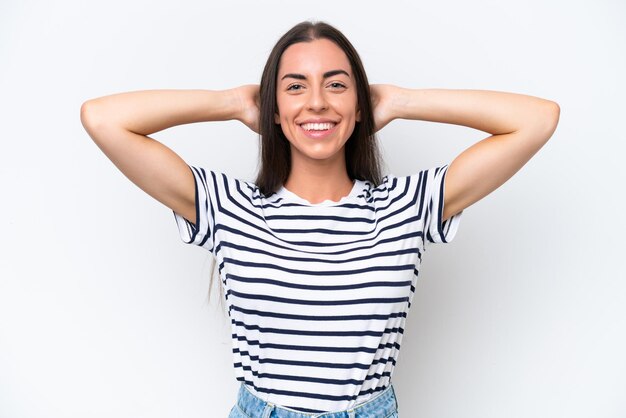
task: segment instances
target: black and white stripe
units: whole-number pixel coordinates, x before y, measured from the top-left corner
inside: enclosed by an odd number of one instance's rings
[[[186,243],[197,245],[209,251],[216,257],[232,325],[232,342],[236,379],[249,385],[252,392],[269,402],[303,412],[320,413],[352,408],[388,386],[397,360],[423,254],[429,244],[450,242],[455,236],[462,212],[441,223],[446,165],[403,177],[387,175],[377,187],[366,181],[356,180],[351,193],[338,202],[310,203],[284,188],[269,196],[263,196],[255,184],[190,165],[196,184],[196,216],[195,225],[174,212],[181,239]]]

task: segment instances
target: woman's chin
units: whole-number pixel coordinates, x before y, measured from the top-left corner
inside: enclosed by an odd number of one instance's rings
[[[325,161],[339,160],[344,158],[344,153],[343,149],[330,148],[326,146],[322,147],[313,147],[304,151],[300,150],[294,153],[292,149],[292,159],[297,158],[301,158],[305,160],[311,160],[320,162]]]

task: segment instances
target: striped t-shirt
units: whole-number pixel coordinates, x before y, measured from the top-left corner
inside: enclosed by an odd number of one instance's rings
[[[303,412],[318,413],[345,410],[362,403],[389,386],[400,349],[407,315],[413,298],[422,255],[429,244],[450,242],[455,237],[462,211],[442,223],[444,180],[448,165],[405,176],[387,175],[379,186],[357,179],[350,193],[337,202],[329,201],[312,204],[283,187],[277,192],[265,197],[255,184],[212,171],[190,166],[195,178],[197,218],[194,225],[174,211],[180,235],[185,243],[201,246],[216,256],[232,329],[232,346],[236,379],[246,384],[253,393],[270,403]]]

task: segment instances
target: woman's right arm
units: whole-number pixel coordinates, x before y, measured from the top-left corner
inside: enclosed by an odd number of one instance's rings
[[[191,222],[195,224],[195,186],[193,174],[184,160],[168,147],[147,135],[178,125],[208,121],[239,120],[258,133],[258,86],[250,85],[222,91],[198,90],[150,90],[120,93],[89,100],[82,104],[80,116],[83,126],[96,144],[123,174],[144,191]]]

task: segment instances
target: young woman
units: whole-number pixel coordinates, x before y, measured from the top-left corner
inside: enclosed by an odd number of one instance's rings
[[[554,102],[530,96],[492,91],[430,89],[415,90],[389,85],[369,85],[360,58],[348,40],[336,29],[324,23],[302,22],[286,33],[276,44],[266,64],[260,85],[248,85],[224,91],[170,90],[127,92],[86,101],[81,108],[81,121],[94,142],[133,183],[173,210],[183,242],[202,246],[215,256],[232,324],[234,367],[241,387],[230,417],[398,417],[398,406],[391,382],[423,253],[429,244],[452,241],[464,209],[502,185],[546,143],[558,125],[559,107]],[[262,165],[255,183],[235,179],[225,174],[187,165],[176,153],[147,135],[180,124],[237,119],[262,136]],[[375,132],[396,118],[457,124],[479,129],[491,135],[462,152],[452,163],[407,176],[381,175]]]

